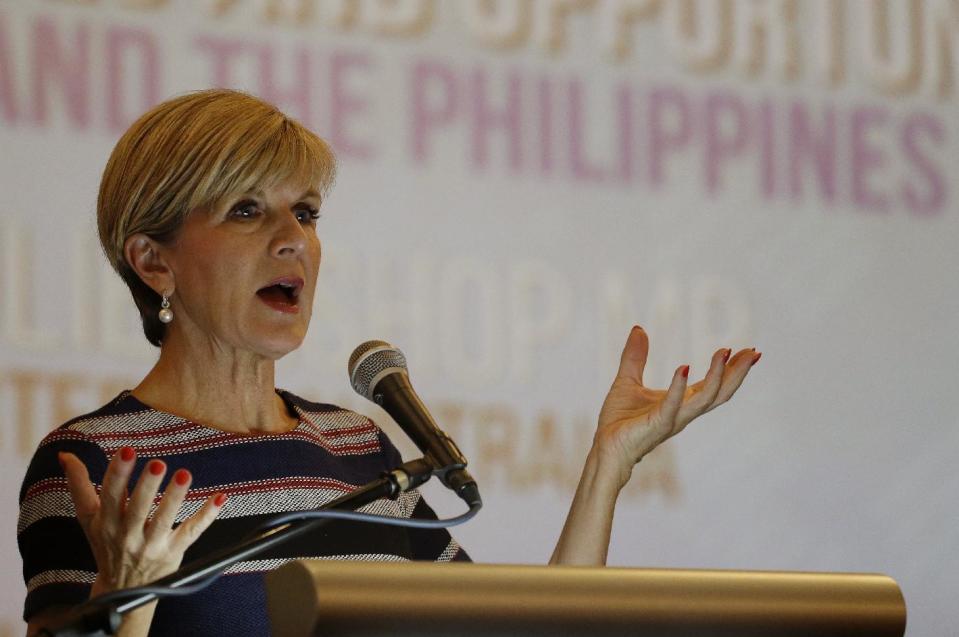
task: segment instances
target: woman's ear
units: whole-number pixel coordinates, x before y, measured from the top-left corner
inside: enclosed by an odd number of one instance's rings
[[[160,250],[160,244],[145,234],[139,233],[129,236],[124,244],[124,255],[127,262],[145,284],[161,295],[165,294],[170,295],[175,288],[175,282],[173,273]]]

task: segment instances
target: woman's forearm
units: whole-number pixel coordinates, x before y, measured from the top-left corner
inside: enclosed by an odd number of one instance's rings
[[[615,504],[622,486],[616,474],[604,463],[594,447],[588,456],[562,531],[550,560],[550,564],[582,565],[605,566],[611,534]]]
[[[125,615],[122,623],[119,629],[116,633],[117,637],[146,637],[149,632],[157,602],[151,602]]]

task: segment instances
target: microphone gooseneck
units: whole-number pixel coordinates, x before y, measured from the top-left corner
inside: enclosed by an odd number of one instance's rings
[[[476,482],[466,470],[467,460],[451,438],[439,428],[410,383],[405,356],[399,349],[384,341],[372,340],[363,343],[356,348],[350,357],[348,367],[350,383],[357,393],[381,406],[405,432],[421,451],[434,468],[434,474],[470,506],[479,505],[481,501]]]

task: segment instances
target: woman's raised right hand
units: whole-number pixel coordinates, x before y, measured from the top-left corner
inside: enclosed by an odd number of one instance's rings
[[[153,459],[147,462],[132,492],[128,496],[128,486],[137,456],[132,448],[124,447],[114,454],[105,473],[99,495],[90,480],[86,465],[72,453],[59,453],[59,459],[65,473],[78,520],[90,544],[98,569],[91,596],[123,588],[147,584],[176,570],[182,561],[185,551],[216,518],[226,499],[222,492],[210,496],[196,513],[173,529],[175,518],[187,494],[192,478],[189,471],[180,468],[173,474],[155,511],[150,513],[167,468],[163,460]]]

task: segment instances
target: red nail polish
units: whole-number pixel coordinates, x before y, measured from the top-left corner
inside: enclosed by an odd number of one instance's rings
[[[161,475],[165,470],[165,465],[162,461],[158,460],[151,460],[148,464],[147,468],[152,475],[157,476]]]
[[[176,484],[180,486],[186,485],[190,480],[190,475],[189,471],[181,468],[176,471],[173,478]]]
[[[731,349],[727,348],[724,353],[723,356],[723,360],[724,364],[727,363],[730,357],[731,353]]]
[[[755,355],[751,362],[751,366],[756,364],[760,359],[762,355],[761,351]]]
[[[135,455],[134,448],[127,446],[120,448],[120,456],[122,461],[128,462],[134,459]]]
[[[689,373],[690,369],[689,365],[685,365],[687,366],[684,366],[681,372],[681,373],[684,378],[688,378]]]
[[[223,493],[218,493],[214,498],[214,505],[218,507],[222,507],[227,499],[227,495]]]

